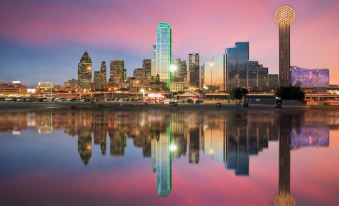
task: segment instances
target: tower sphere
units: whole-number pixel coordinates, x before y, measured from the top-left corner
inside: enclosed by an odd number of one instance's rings
[[[281,6],[275,11],[274,18],[275,22],[279,25],[290,25],[294,22],[295,18],[295,12],[292,7],[286,6]]]

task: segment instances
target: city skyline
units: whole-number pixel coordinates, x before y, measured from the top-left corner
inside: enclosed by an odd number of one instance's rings
[[[330,84],[339,84],[339,77],[337,69],[339,64],[335,57],[339,50],[339,46],[334,43],[339,32],[335,20],[339,18],[336,11],[339,7],[338,2],[332,1],[297,1],[279,1],[273,2],[261,1],[241,3],[237,2],[229,6],[231,1],[217,1],[212,4],[206,4],[206,1],[195,1],[189,16],[185,13],[191,2],[182,3],[175,1],[171,3],[154,1],[136,2],[101,1],[95,5],[86,1],[80,5],[73,2],[46,2],[34,1],[29,3],[18,1],[5,1],[1,9],[1,19],[5,19],[0,30],[0,67],[1,81],[8,81],[19,80],[26,84],[32,85],[39,81],[49,81],[60,84],[72,77],[76,77],[78,61],[84,51],[88,50],[93,61],[92,70],[99,71],[101,61],[108,62],[112,60],[121,59],[125,61],[128,76],[132,76],[133,69],[140,67],[142,59],[150,59],[152,52],[152,46],[155,42],[154,32],[158,23],[165,20],[172,26],[173,58],[188,60],[188,54],[194,52],[200,53],[201,63],[216,55],[223,53],[224,49],[232,46],[235,41],[250,41],[251,59],[257,60],[269,68],[271,73],[278,73],[279,62],[278,57],[278,32],[272,18],[275,11],[280,5],[285,4],[292,6],[297,12],[297,17],[291,32],[291,65],[313,68],[329,68],[331,78]],[[256,9],[260,14],[256,16],[256,23],[251,22],[250,11],[241,16],[236,10],[242,8],[248,10]],[[24,13],[14,17],[13,13],[21,13],[24,9],[35,13],[28,18]],[[201,15],[204,10],[208,10],[210,15]],[[89,9],[95,18],[90,15],[85,14]],[[71,13],[58,18],[63,12]],[[318,36],[324,36],[322,40],[318,42]],[[121,10],[129,10],[135,12],[121,12]],[[81,26],[86,20],[86,27]],[[233,19],[228,25],[228,19]],[[176,15],[171,15],[175,11]],[[147,14],[151,11],[152,15]]]

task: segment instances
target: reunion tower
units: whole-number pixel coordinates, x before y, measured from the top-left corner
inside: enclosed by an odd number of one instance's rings
[[[274,18],[275,22],[278,24],[279,28],[279,82],[280,86],[289,86],[290,84],[290,73],[289,75],[290,67],[290,25],[294,22],[295,18],[295,12],[291,7],[287,6],[281,6],[275,11]]]

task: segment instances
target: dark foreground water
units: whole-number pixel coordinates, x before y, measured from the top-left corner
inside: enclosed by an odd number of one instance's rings
[[[315,205],[339,205],[339,111],[289,110],[275,111],[271,109],[250,110],[214,111],[98,111],[93,110],[77,111],[72,110],[58,111],[0,111],[0,205],[171,205],[229,205],[233,206],[250,205]]]

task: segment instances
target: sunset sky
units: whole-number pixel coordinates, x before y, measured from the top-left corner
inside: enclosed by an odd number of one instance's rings
[[[162,21],[168,21],[172,28],[173,57],[188,60],[188,52],[196,52],[200,53],[202,61],[209,60],[212,56],[224,53],[225,48],[232,47],[236,41],[250,41],[250,59],[258,61],[269,68],[270,73],[278,73],[278,28],[272,19],[275,9],[284,4],[292,6],[296,11],[296,20],[291,28],[291,66],[330,68],[330,83],[339,85],[339,0],[333,0],[217,0],[73,0],[1,0],[0,15],[0,81],[7,81],[20,80],[25,84],[32,85],[39,81],[50,81],[60,84],[71,78],[77,78],[77,65],[84,51],[87,50],[93,62],[93,70],[99,70],[101,61],[108,61],[123,58],[130,77],[134,68],[141,67],[142,58],[151,58],[151,50],[154,43],[157,24]]]

